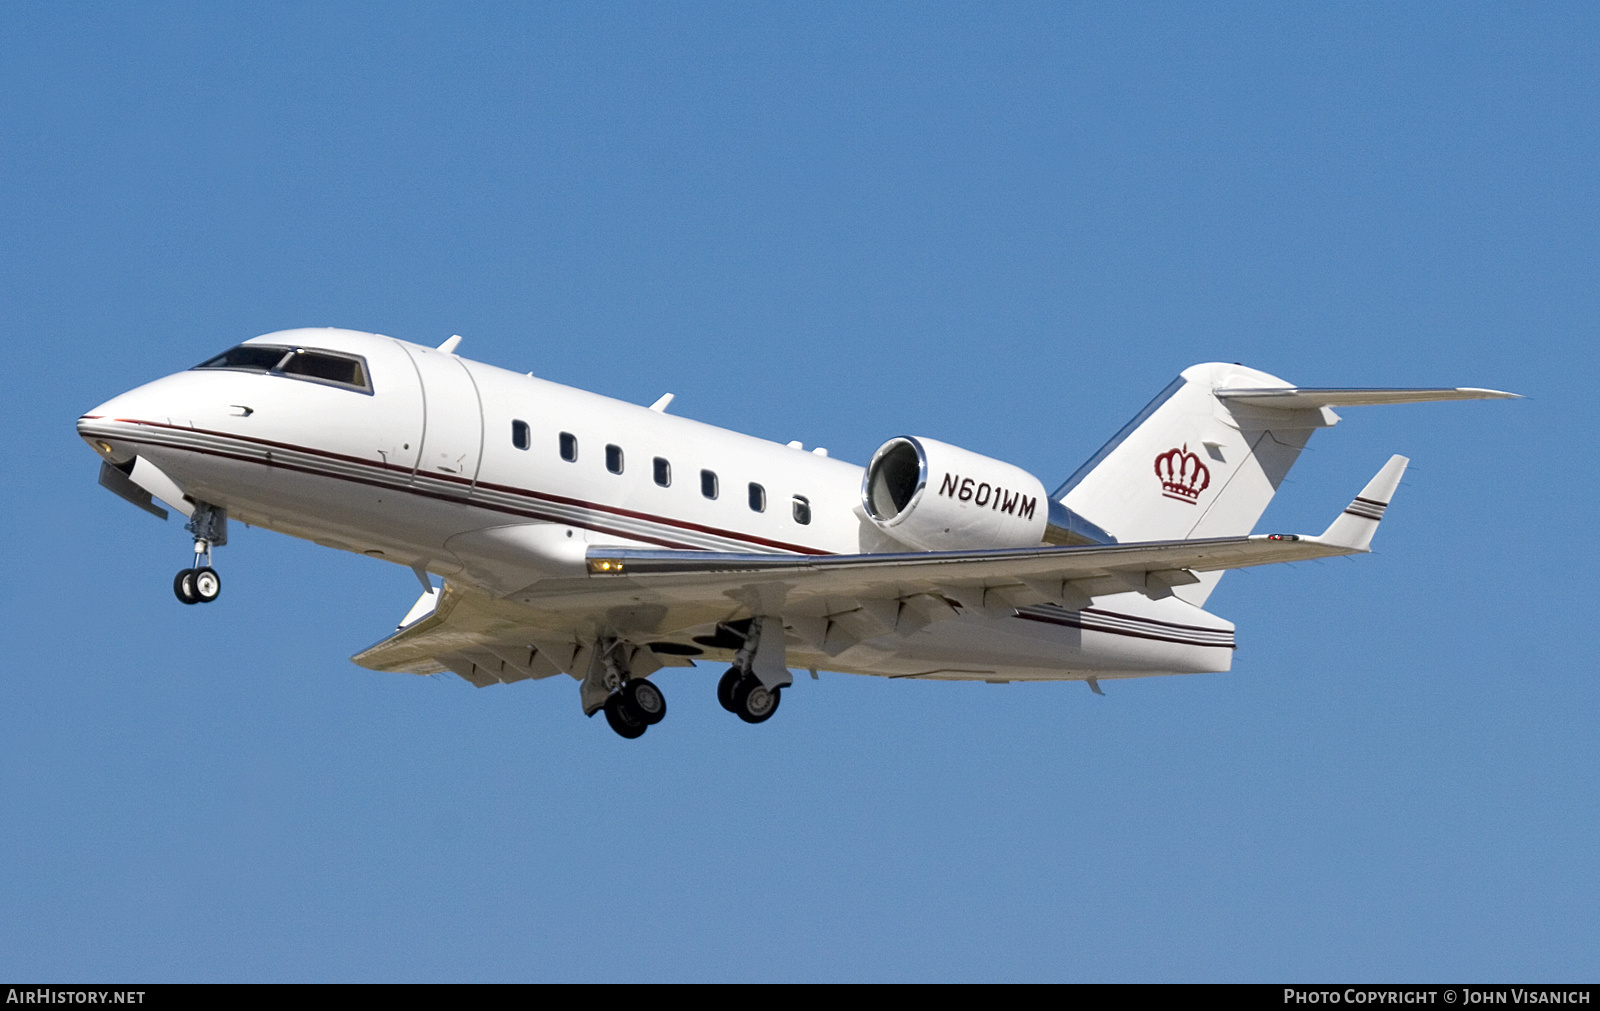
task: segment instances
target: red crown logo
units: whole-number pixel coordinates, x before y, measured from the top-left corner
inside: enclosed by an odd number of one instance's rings
[[[1164,496],[1191,504],[1195,504],[1201,492],[1208,487],[1210,479],[1209,468],[1193,453],[1188,451],[1186,444],[1181,448],[1175,448],[1158,455],[1154,462],[1155,473],[1161,481]]]

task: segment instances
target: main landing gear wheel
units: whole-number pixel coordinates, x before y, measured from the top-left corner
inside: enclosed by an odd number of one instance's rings
[[[649,724],[645,715],[635,708],[622,692],[612,693],[604,704],[604,712],[608,723],[615,732],[626,739],[634,739],[645,733]]]
[[[717,699],[722,708],[730,712],[736,712],[734,705],[734,694],[743,674],[738,668],[730,668],[719,681],[717,687]]]
[[[657,686],[647,680],[641,679],[627,681],[620,693],[633,710],[641,716],[647,726],[658,723],[665,717],[667,705],[663,694]]]
[[[731,710],[742,720],[748,723],[755,724],[767,721],[777,710],[781,700],[781,687],[766,688],[755,676],[747,674],[739,680],[733,693]]]

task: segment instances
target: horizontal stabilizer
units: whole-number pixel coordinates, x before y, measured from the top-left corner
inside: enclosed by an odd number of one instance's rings
[[[1487,399],[1520,399],[1520,395],[1499,391],[1474,388],[1286,388],[1227,388],[1214,390],[1215,396],[1225,401],[1251,407],[1284,410],[1305,410],[1326,407],[1385,405],[1424,402]]]

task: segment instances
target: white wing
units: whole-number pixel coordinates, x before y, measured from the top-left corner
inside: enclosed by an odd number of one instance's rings
[[[1048,602],[1071,608],[1085,606],[1093,596],[1137,590],[1155,598],[1170,595],[1174,587],[1199,581],[1195,573],[1364,553],[1409,461],[1395,455],[1321,536],[1270,535],[1109,545],[858,555],[784,555],[589,548],[587,577],[544,580],[498,599],[448,586],[433,612],[353,658],[358,664],[380,670],[426,673],[449,669],[478,684],[583,671],[585,645],[605,636],[638,643],[757,614],[778,615],[804,636],[807,626],[856,609],[888,615],[892,628],[910,608],[920,626],[938,618],[938,609],[990,610]],[[640,646],[635,674],[684,660]],[[827,637],[825,629],[809,637],[820,642]]]

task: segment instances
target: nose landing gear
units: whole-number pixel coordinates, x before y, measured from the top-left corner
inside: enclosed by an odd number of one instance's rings
[[[220,596],[221,577],[210,564],[212,547],[226,545],[226,510],[197,502],[193,515],[185,527],[194,537],[194,566],[179,571],[174,578],[173,589],[178,600],[185,604],[208,603]]]
[[[208,603],[216,599],[220,592],[221,583],[220,575],[208,565],[200,567],[180,570],[174,578],[174,593],[181,602],[187,604]]]

